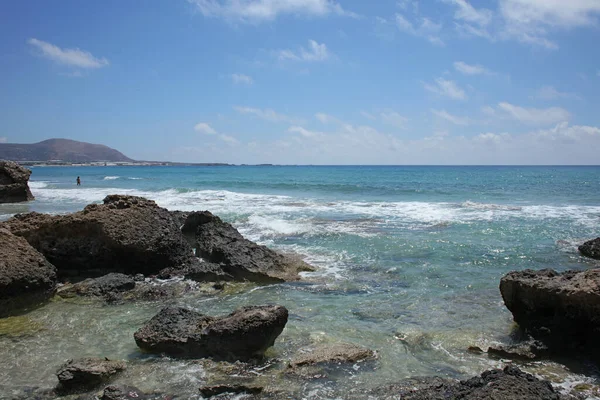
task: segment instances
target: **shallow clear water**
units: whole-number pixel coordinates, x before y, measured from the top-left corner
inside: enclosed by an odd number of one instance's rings
[[[209,210],[235,225],[248,238],[280,250],[300,253],[319,270],[306,275],[303,282],[268,286],[220,296],[192,295],[171,301],[210,314],[224,314],[243,304],[282,303],[292,312],[289,323],[269,355],[284,362],[305,346],[318,341],[340,341],[358,343],[380,352],[375,365],[362,365],[324,381],[297,382],[275,373],[257,377],[269,385],[292,388],[300,398],[335,398],[353,386],[373,386],[416,375],[470,376],[503,362],[467,352],[469,346],[487,347],[491,342],[509,343],[513,319],[504,306],[498,288],[500,278],[508,271],[528,268],[581,269],[597,266],[596,261],[580,258],[575,247],[600,233],[600,167],[35,167],[30,185],[37,200],[24,205],[0,205],[0,218],[27,211],[61,213],[77,211],[90,202],[100,202],[106,194],[127,193],[147,197],[172,210]],[[113,306],[55,301],[25,316],[36,326],[26,336],[0,335],[0,358],[5,366],[0,372],[0,390],[9,386],[54,386],[54,370],[67,358],[95,356],[132,360],[130,369],[119,381],[148,389],[168,389],[191,396],[199,385],[216,379],[215,367],[198,362],[163,360],[140,353],[133,340],[133,332],[166,304],[153,302]],[[586,367],[575,372],[550,362],[524,365],[529,371],[564,384],[581,381],[596,382],[595,371]],[[82,187],[74,186],[76,176],[81,176]]]

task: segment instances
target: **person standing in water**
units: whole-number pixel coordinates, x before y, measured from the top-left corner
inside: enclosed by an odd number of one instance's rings
[[[81,181],[79,175],[76,180],[77,186],[80,186],[81,185]]]

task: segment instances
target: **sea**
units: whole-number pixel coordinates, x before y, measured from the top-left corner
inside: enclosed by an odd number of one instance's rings
[[[86,204],[99,203],[109,194],[127,194],[148,197],[169,210],[208,210],[234,225],[245,237],[282,252],[298,254],[317,271],[303,274],[302,281],[262,286],[252,285],[215,294],[191,294],[170,301],[111,305],[58,300],[0,325],[0,396],[27,388],[48,388],[56,385],[55,369],[67,359],[89,356],[128,360],[129,368],[116,382],[136,386],[143,390],[179,394],[179,398],[199,398],[198,386],[231,379],[231,369],[197,360],[178,360],[141,353],[133,339],[133,333],[167,304],[185,306],[210,315],[224,315],[245,304],[282,304],[291,311],[287,327],[267,354],[266,364],[253,367],[250,379],[242,373],[237,377],[291,393],[290,398],[337,399],[349,392],[371,388],[418,376],[438,376],[462,379],[513,363],[530,373],[549,380],[565,391],[578,390],[589,398],[598,398],[599,370],[584,362],[517,362],[470,351],[470,346],[486,350],[491,345],[515,343],[517,330],[498,290],[501,277],[510,271],[528,269],[582,270],[600,266],[599,262],[579,256],[577,246],[600,235],[600,166],[108,166],[104,167],[33,167],[30,186],[36,200],[29,203],[0,205],[0,219],[31,211],[60,214],[81,210]],[[289,360],[317,345],[342,342],[362,345],[377,352],[377,361],[335,367],[311,379],[289,376],[284,367]],[[82,186],[74,184],[80,175]]]

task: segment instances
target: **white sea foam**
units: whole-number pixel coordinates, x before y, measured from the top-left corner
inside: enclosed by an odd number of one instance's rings
[[[49,182],[43,181],[29,181],[28,184],[31,190],[32,189],[40,189],[48,187]]]
[[[106,176],[102,179],[105,180],[115,180],[120,178],[120,176]]]

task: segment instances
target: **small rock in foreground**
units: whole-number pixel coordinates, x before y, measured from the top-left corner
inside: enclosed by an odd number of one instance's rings
[[[86,358],[76,360],[70,360],[58,369],[57,375],[59,382],[57,389],[60,392],[72,392],[89,390],[107,381],[115,375],[126,369],[124,361],[114,361],[106,359]]]
[[[600,236],[598,238],[588,241],[579,246],[578,249],[582,255],[592,258],[600,260]]]
[[[287,322],[288,316],[288,311],[284,306],[259,306],[243,307],[224,317],[213,317],[204,315],[188,309],[176,307],[168,307],[163,309],[144,326],[133,334],[138,347],[151,352],[162,353],[177,357],[192,358],[212,357],[216,359],[229,360],[246,360],[262,357],[266,349],[274,344],[275,339],[281,334]]]

